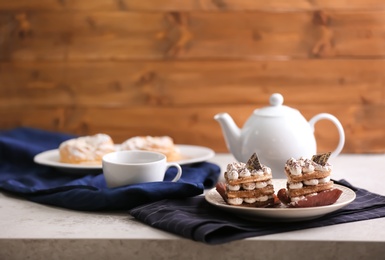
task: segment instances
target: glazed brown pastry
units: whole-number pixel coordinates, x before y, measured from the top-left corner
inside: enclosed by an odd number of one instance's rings
[[[300,200],[299,200],[295,203],[291,203],[291,201],[287,193],[287,189],[280,189],[277,194],[277,196],[282,203],[286,204],[290,207],[310,207],[323,206],[330,205],[336,202],[342,193],[342,191],[338,189],[331,189],[322,191],[316,194],[311,196],[307,196],[306,199]]]
[[[110,136],[105,134],[100,133],[95,135],[89,136],[85,136],[72,139],[66,141],[60,144],[59,149],[60,157],[60,161],[65,163],[78,164],[97,165],[102,163],[102,157],[106,154],[115,151],[114,143]]]
[[[168,136],[138,136],[130,138],[122,143],[120,149],[123,150],[143,150],[150,151],[159,152],[167,156],[167,161],[175,161],[181,159],[181,155],[178,149],[175,145],[172,138]]]
[[[256,154],[253,155],[246,164],[241,162],[235,162],[227,165],[227,169],[224,175],[226,188],[224,193],[223,191],[223,187],[217,187],[222,196],[228,204],[237,206],[260,207],[266,207],[274,204],[274,188],[272,182],[272,176],[271,169],[268,167],[260,164]]]
[[[313,158],[309,159],[302,157],[298,159],[290,158],[285,165],[285,172],[287,176],[287,189],[282,189],[278,191],[277,195],[281,201],[291,207],[308,207],[329,205],[335,203],[340,196],[342,191],[334,188],[334,184],[330,177],[332,170],[332,166],[327,162],[330,152],[325,155],[313,156]]]

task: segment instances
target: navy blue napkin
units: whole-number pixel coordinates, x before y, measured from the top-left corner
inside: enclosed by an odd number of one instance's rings
[[[137,219],[153,227],[173,233],[189,239],[209,244],[220,244],[246,238],[278,233],[297,230],[331,225],[378,218],[385,217],[385,196],[372,193],[366,190],[354,187],[344,180],[335,183],[346,186],[355,191],[357,197],[352,203],[341,209],[317,219],[297,222],[262,222],[245,220],[229,213],[223,211],[208,203],[203,196],[199,196],[192,198],[164,200],[134,208],[128,212]]]
[[[0,132],[0,190],[12,193],[34,202],[77,210],[89,211],[112,210],[127,210],[143,204],[165,199],[190,197],[202,194],[205,188],[214,187],[220,175],[220,167],[211,163],[205,162],[182,166],[183,171],[181,179],[177,182],[158,182],[139,184],[115,188],[107,188],[102,171],[90,174],[67,173],[58,169],[34,163],[33,159],[36,154],[48,150],[57,148],[60,143],[75,136],[62,133],[52,132],[31,128],[18,128]],[[170,168],[166,173],[165,180],[171,180],[175,174],[175,168]]]

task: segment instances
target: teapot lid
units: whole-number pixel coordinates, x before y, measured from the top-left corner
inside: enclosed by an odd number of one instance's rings
[[[270,100],[270,106],[269,106],[254,110],[254,114],[258,115],[259,116],[276,117],[289,116],[298,115],[299,111],[290,107],[283,105],[283,103],[284,99],[282,95],[278,93],[275,93],[270,96],[269,102]]]

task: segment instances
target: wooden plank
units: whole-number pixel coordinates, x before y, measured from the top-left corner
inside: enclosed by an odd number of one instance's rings
[[[186,1],[172,0],[152,0],[148,1],[134,0],[125,0],[126,6],[128,10],[163,10],[167,11],[172,10],[177,10],[200,11],[202,10],[213,11],[253,10],[284,11],[331,9],[340,9],[344,10],[349,9],[366,9],[377,10],[385,8],[385,4],[380,0],[358,0],[350,1],[348,5],[345,0],[325,0],[327,1],[319,0],[310,1],[306,0],[292,0],[288,1],[284,0],[272,0],[268,1],[260,0],[224,0],[220,1],[204,0],[190,0]]]
[[[22,10],[41,11],[94,11],[98,10],[109,11],[114,11],[118,10],[123,11],[172,11],[176,10],[195,11],[248,10],[276,10],[280,11],[287,10],[307,10],[330,9],[367,9],[376,10],[385,8],[384,2],[380,0],[355,0],[348,3],[344,0],[316,0],[312,1],[304,0],[272,0],[268,1],[260,0],[224,0],[220,1],[204,0],[145,0],[73,0],[38,0],[40,1],[22,0],[14,1],[2,0],[0,3],[0,10],[7,11],[18,11]]]
[[[251,11],[249,12],[192,13],[183,12],[169,13],[114,12],[34,13],[0,14],[2,40],[0,57],[1,61],[37,61],[41,60],[54,61],[109,60],[162,60],[166,59],[201,60],[220,59],[245,60],[274,59],[343,58],[385,58],[384,36],[385,32],[385,11],[376,11],[282,12],[283,13]]]
[[[128,109],[124,108],[63,108],[59,107],[50,109],[40,108],[34,108],[24,109],[20,107],[0,110],[0,125],[3,130],[19,126],[36,127],[49,130],[66,132],[84,135],[102,132],[110,134],[117,143],[121,142],[130,137],[138,135],[171,135],[177,143],[182,143],[208,146],[219,152],[227,152],[219,124],[212,118],[217,112],[226,111],[232,115],[236,123],[241,127],[254,109],[252,105],[239,105],[237,106],[189,107],[176,109],[170,108],[141,107]],[[373,114],[379,116],[383,115],[385,105],[368,106],[362,111],[362,106],[356,105],[349,106],[334,104],[327,107],[316,105],[304,105],[300,107],[307,119],[320,112],[328,112],[337,116],[340,120],[345,129],[346,137],[346,143],[343,152],[350,153],[385,152],[385,138],[384,134],[385,122],[369,115]],[[316,135],[319,151],[328,151],[334,149],[338,141],[338,134],[330,124],[321,121],[316,126]],[[376,123],[376,127],[369,127]]]
[[[16,1],[0,0],[0,10],[4,12],[5,11],[31,11],[35,12],[37,11],[41,12],[64,11],[76,11],[99,10],[103,10],[107,11],[116,10],[121,10],[119,3],[119,1],[111,0],[80,0],[82,1],[74,0],[20,0]]]
[[[0,63],[0,107],[5,108],[13,106],[41,107],[64,106],[86,107],[90,106],[105,107],[162,106],[172,107],[250,104],[259,107],[268,105],[268,99],[272,93],[277,92],[284,94],[286,104],[293,106],[304,104],[385,104],[385,98],[385,60],[290,60],[285,61],[203,62],[194,61],[188,62],[108,62],[38,63],[34,62],[16,63]]]

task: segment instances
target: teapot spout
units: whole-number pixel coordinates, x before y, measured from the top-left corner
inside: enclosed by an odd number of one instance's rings
[[[216,115],[215,114],[214,119],[219,122],[220,125],[224,136],[226,145],[228,149],[232,154],[238,161],[242,161],[241,148],[241,131],[235,123],[231,116],[227,113],[220,113]]]

